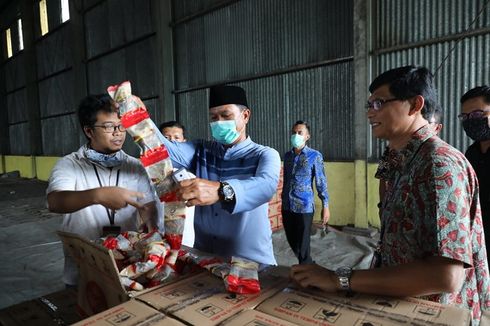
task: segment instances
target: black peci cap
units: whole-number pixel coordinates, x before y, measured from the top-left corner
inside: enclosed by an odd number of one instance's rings
[[[218,85],[220,86],[214,86],[210,88],[209,103],[209,108],[225,105],[229,104],[242,105],[248,108],[248,105],[245,91],[242,87],[234,86]]]

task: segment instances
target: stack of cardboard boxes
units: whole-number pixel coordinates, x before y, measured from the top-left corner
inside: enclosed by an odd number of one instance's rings
[[[352,297],[309,291],[300,291],[290,287],[288,277],[289,267],[272,267],[259,274],[261,289],[260,293],[247,295],[226,292],[223,280],[212,275],[207,271],[199,271],[177,278],[157,287],[140,292],[128,292],[121,286],[113,256],[109,250],[71,234],[61,233],[64,244],[80,262],[82,267],[78,302],[81,308],[90,315],[99,312],[75,325],[118,325],[122,326],[165,325],[295,325],[348,325],[357,326],[374,325],[378,326],[405,325],[470,325],[470,314],[468,310],[412,298],[392,298],[358,295]],[[86,290],[95,284],[98,290]]]
[[[282,229],[283,225],[282,220],[281,208],[282,202],[281,197],[283,189],[283,169],[281,166],[280,177],[277,190],[275,194],[269,202],[269,212],[268,212],[271,228],[273,232]]]

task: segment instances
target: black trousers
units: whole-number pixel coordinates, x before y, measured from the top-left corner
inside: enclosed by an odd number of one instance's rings
[[[282,211],[283,224],[287,239],[288,242],[291,248],[298,260],[300,264],[305,264],[312,263],[313,261],[310,255],[310,235],[312,222],[314,213],[295,213],[290,211],[286,211]]]

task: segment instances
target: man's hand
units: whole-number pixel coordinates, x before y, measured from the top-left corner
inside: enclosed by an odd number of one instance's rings
[[[321,213],[322,219],[322,223],[325,227],[327,225],[330,218],[330,214],[329,207],[323,207]]]
[[[119,187],[102,187],[94,189],[94,203],[102,205],[113,210],[120,209],[126,207],[127,205],[131,205],[139,209],[142,209],[144,205],[137,202],[137,198],[144,198],[144,194],[134,191]]]
[[[49,211],[62,214],[74,212],[92,205],[99,204],[113,210],[123,208],[129,204],[139,209],[143,206],[135,199],[145,197],[142,193],[119,187],[102,187],[79,191],[54,191],[48,194],[47,198]]]
[[[187,202],[187,206],[202,206],[211,205],[219,201],[218,190],[220,186],[220,182],[216,181],[210,181],[205,179],[197,178],[186,180],[179,183],[179,187],[176,192],[179,199]]]
[[[314,287],[326,292],[336,292],[338,289],[338,279],[335,273],[316,264],[305,264],[301,265],[292,265],[290,272],[290,279],[294,281],[298,285],[303,288]]]

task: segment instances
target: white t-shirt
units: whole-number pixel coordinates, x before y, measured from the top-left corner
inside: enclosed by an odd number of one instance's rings
[[[102,186],[116,186],[117,175],[119,170],[119,177],[118,186],[145,194],[145,198],[137,200],[144,204],[156,200],[158,208],[159,202],[156,198],[146,171],[139,161],[123,152],[123,159],[121,165],[112,169],[93,163],[84,156],[83,145],[79,150],[64,157],[58,161],[51,172],[49,183],[46,194],[55,191],[81,191],[100,187],[94,168],[95,164]],[[61,230],[78,234],[93,240],[99,238],[102,234],[102,228],[110,224],[106,208],[101,205],[92,205],[78,211],[64,215]],[[121,227],[121,231],[133,231],[138,229],[138,210],[129,204],[126,208],[116,210],[114,224]],[[78,268],[65,251],[65,270],[63,280],[66,284],[76,285],[78,278]]]

